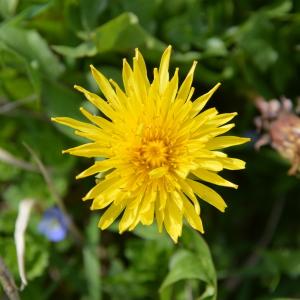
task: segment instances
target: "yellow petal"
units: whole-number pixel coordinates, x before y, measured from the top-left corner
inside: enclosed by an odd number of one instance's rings
[[[156,168],[150,171],[149,174],[150,178],[159,178],[165,175],[168,171],[168,167],[158,167],[160,168]]]
[[[207,127],[203,126],[203,128],[200,128],[198,133],[195,133],[194,138],[201,138],[206,136],[209,140],[210,139],[214,137],[225,133],[232,129],[235,125],[236,124],[231,123],[229,124],[228,124],[218,128],[212,127]]]
[[[99,227],[103,230],[110,226],[120,214],[123,210],[126,204],[125,200],[118,205],[116,205],[112,204],[104,213],[100,219],[98,226]]]
[[[74,88],[83,93],[88,101],[89,101],[95,106],[104,114],[109,118],[112,120],[116,114],[115,113],[109,104],[105,101],[99,96],[95,94],[90,92],[83,88],[77,85],[74,85]]]
[[[123,59],[123,64],[122,75],[124,87],[127,95],[130,95],[132,87],[131,88],[130,83],[132,79],[132,70],[126,59]]]
[[[200,212],[200,206],[198,201],[196,197],[192,188],[185,180],[179,179],[179,182],[183,193],[187,195],[192,201],[194,205],[195,209],[198,215]]]
[[[168,105],[169,106],[174,100],[176,96],[178,88],[178,76],[179,68],[177,68],[176,67],[175,72],[166,89],[163,95],[163,97],[162,101],[164,101],[166,105]]]
[[[90,167],[76,176],[76,179],[78,179],[93,175],[94,174],[109,170],[115,167],[114,162],[114,161],[110,159],[106,159],[106,160],[97,161]]]
[[[155,201],[151,201],[149,206],[147,210],[143,212],[141,212],[140,219],[141,223],[144,225],[151,225],[153,222],[154,217],[154,213]]]
[[[90,65],[90,66],[92,73],[92,74],[98,85],[103,94],[108,101],[112,104],[114,108],[118,108],[119,106],[119,101],[114,90],[109,82],[109,80],[98,70],[92,65]]]
[[[168,201],[167,203],[164,220],[164,225],[166,229],[166,230],[171,237],[175,243],[177,243],[178,237],[181,236],[182,230],[182,218],[183,214],[182,213],[174,203],[173,201]]]
[[[225,169],[234,170],[244,169],[245,167],[245,162],[242,160],[234,158],[224,157],[220,157],[218,158],[217,158],[223,165]]]
[[[216,192],[210,188],[200,183],[193,180],[187,179],[187,180],[189,184],[197,195],[202,199],[210,204],[215,207],[222,212],[224,212],[224,211],[227,206],[226,204],[220,195]]]
[[[184,216],[188,222],[191,226],[192,227],[202,233],[204,233],[203,225],[201,219],[199,215],[200,214],[196,212],[194,207],[193,206],[187,198],[185,198],[183,202],[184,206]]]
[[[98,197],[94,199],[90,208],[90,210],[97,210],[105,208],[113,202],[114,202],[115,198],[110,197],[106,197],[102,195],[99,195]],[[112,192],[113,196],[117,197],[118,192],[116,190]]]
[[[206,148],[210,150],[213,150],[226,148],[232,146],[243,144],[251,140],[248,138],[239,137],[233,136],[222,136],[220,137],[216,137],[211,140],[206,144]]]
[[[144,195],[144,197],[143,201],[141,205],[140,213],[142,214],[150,209],[150,207],[155,200],[156,200],[157,194],[157,190],[155,190],[150,186],[149,186]]]
[[[149,86],[148,86],[144,77],[140,69],[139,68],[138,63],[136,58],[134,58],[133,61],[133,66],[134,64],[133,71],[133,79],[136,84],[133,85],[133,88],[136,94],[136,96],[143,100],[145,100],[146,97],[147,99],[147,94]]]
[[[159,200],[158,200],[156,201],[155,202],[155,215],[156,219],[159,232],[162,232],[164,217],[164,209],[160,209],[161,205]]]
[[[181,86],[178,92],[177,99],[181,99],[185,101],[186,101],[190,92],[191,87],[193,80],[194,73],[197,63],[198,62],[194,61],[191,68]]]
[[[128,229],[134,221],[135,219],[137,210],[135,209],[131,209],[127,206],[122,217],[120,222],[119,223],[119,233],[123,233],[124,231],[128,230]]]
[[[164,210],[165,208],[166,203],[168,199],[168,195],[167,191],[166,191],[164,186],[161,185],[158,190],[159,194],[158,198],[157,202],[158,200],[158,209],[160,210]]]
[[[103,146],[106,146],[99,142],[94,142],[96,143],[91,143],[85,144],[75,147],[68,149],[63,151],[63,153],[68,153],[76,156],[93,157],[109,157],[111,154],[111,149]]]
[[[135,55],[138,65],[139,68],[145,81],[146,86],[149,86],[149,83],[148,78],[146,65],[144,59],[142,55],[136,47],[135,51]]]
[[[223,166],[222,162],[221,162],[216,159],[200,158],[195,160],[199,168],[206,169],[208,170],[217,172],[223,170]]]
[[[100,131],[97,127],[91,124],[83,122],[67,117],[58,117],[50,119],[53,121],[67,126],[84,132],[88,132],[91,131],[99,133]]]
[[[230,182],[231,181],[226,180],[217,174],[213,172],[203,169],[196,169],[198,170],[193,170],[192,173],[198,177],[200,179],[214,184],[222,186],[231,187],[237,189],[238,187],[237,185]]]
[[[225,124],[234,118],[237,114],[236,112],[232,112],[234,113],[229,113],[219,114],[215,116],[207,122],[207,125],[221,126],[221,125]]]
[[[92,114],[82,107],[81,106],[80,110],[83,115],[89,120],[101,128],[110,129],[108,130],[113,130],[112,123],[104,118],[103,118],[99,116],[92,115]]]
[[[219,87],[222,84],[218,83],[210,90],[210,91],[205,94],[202,95],[193,102],[193,115],[195,115],[199,113],[203,108],[209,100],[214,93]]]
[[[92,199],[98,196],[109,187],[116,184],[116,182],[119,186],[120,182],[120,178],[117,176],[113,177],[108,179],[106,178],[95,185],[83,198],[84,202],[86,200]]]
[[[168,68],[169,70],[169,64],[172,48],[171,46],[168,46],[164,52],[162,56],[159,68],[159,75],[160,81],[159,90],[161,94],[164,92],[167,86],[167,84],[169,80],[169,73]]]
[[[218,111],[217,112],[216,108],[210,108],[196,116],[196,117],[190,120],[189,122],[192,122],[196,125],[192,128],[193,130],[193,132],[197,132],[202,125],[208,120],[214,116],[217,115]]]
[[[171,192],[172,201],[173,201],[181,212],[183,209],[183,200],[181,196],[178,192],[174,190],[174,191]]]

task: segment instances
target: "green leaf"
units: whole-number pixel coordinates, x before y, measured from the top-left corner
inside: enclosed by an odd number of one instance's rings
[[[96,55],[97,53],[97,49],[93,42],[86,42],[74,47],[72,47],[60,45],[55,45],[51,47],[58,53],[64,56],[74,58],[91,57]]]
[[[28,235],[26,239],[26,243],[27,247],[26,251],[27,269],[27,276],[29,280],[31,280],[42,275],[47,267],[49,263],[49,261],[48,242],[43,239],[42,237],[38,236],[34,236]]]
[[[160,289],[161,291],[168,286],[173,284],[178,281],[184,279],[198,279],[209,283],[209,279],[203,271],[203,267],[201,263],[197,258],[196,255],[189,251],[185,250],[178,250],[172,257],[170,263],[170,272],[162,284]]]
[[[15,12],[19,1],[17,0],[0,0],[0,14],[3,18],[7,18],[13,16]]]
[[[210,250],[207,244],[201,235],[197,232],[189,227],[185,227],[184,231],[183,242],[185,243],[186,247],[188,247],[197,254],[202,262],[203,267],[205,272],[210,280],[211,281],[216,285],[217,278],[216,273],[216,272],[210,251]]]
[[[216,37],[212,37],[212,38],[207,39],[205,46],[205,55],[208,56],[225,56],[229,53],[228,52],[224,43],[220,38]]]
[[[40,35],[37,31],[33,30],[26,30],[7,25],[5,25],[0,27],[0,42],[6,45],[10,49],[11,49],[17,53],[21,56],[29,63],[32,68],[37,70],[45,76],[49,78],[54,79],[60,76],[64,70],[64,66],[59,62],[57,58],[52,52],[49,47],[47,43]]]
[[[28,228],[26,232],[25,239],[25,264],[26,276],[29,282],[35,278],[43,275],[49,263],[49,251],[48,253],[49,242],[40,235],[38,235]],[[1,254],[3,253],[5,256],[5,261],[8,267],[13,274],[15,278],[18,278],[17,282],[19,282],[19,276],[16,253],[14,240],[11,236],[7,237],[1,237],[0,242]],[[30,221],[35,218],[35,216],[32,216]],[[10,233],[13,235],[13,232]]]
[[[172,294],[167,290],[178,282],[182,280],[196,279],[205,282],[206,286],[204,291],[200,298],[201,299],[216,299],[217,287],[216,274],[208,247],[200,235],[189,229],[184,232],[186,236],[184,243],[188,243],[189,250],[185,249],[181,249],[177,250],[170,260],[169,271],[160,288],[162,299],[168,299],[165,293]]]
[[[19,24],[24,21],[33,19],[33,18],[38,16],[50,8],[53,1],[48,1],[50,2],[44,3],[31,5],[23,10],[12,18],[6,21],[10,25],[15,24],[13,25]],[[9,1],[11,0],[7,0]]]
[[[26,74],[28,81],[28,85],[30,82],[35,93],[39,94],[40,90],[40,76],[38,70],[23,56],[14,49],[10,47],[0,40],[0,56],[1,60],[0,61],[3,67],[3,70],[7,70],[10,75],[4,78],[2,81],[3,86],[5,86],[6,92],[12,97],[17,99],[22,98],[28,96],[28,94],[24,95],[20,95],[20,88],[16,89],[16,85],[14,84],[19,76],[19,80],[25,80],[25,78],[20,78],[20,74]],[[7,86],[13,86],[13,89],[11,89]]]
[[[81,15],[81,20],[83,27],[89,30],[93,29],[97,24],[97,22],[98,18],[105,9],[107,7],[108,1],[106,0],[82,0],[80,1]]]
[[[279,17],[281,17],[285,15],[293,8],[293,4],[291,0],[286,0],[282,1],[279,1],[279,2],[266,7],[264,7],[263,11],[270,17],[274,18]]]
[[[25,172],[14,184],[10,184],[2,193],[3,199],[12,207],[17,208],[21,200],[28,198],[38,199],[43,201],[45,203],[53,204],[54,200],[50,194],[43,179],[40,174],[28,172]]]
[[[166,233],[164,232],[160,233],[157,228],[156,224],[153,224],[149,226],[138,225],[132,233],[146,240],[158,240],[162,243],[163,241],[164,243],[172,245],[170,240]]]
[[[274,24],[270,22],[265,14],[258,12],[246,21],[240,28],[237,38],[238,45],[242,48],[260,71],[264,72],[278,60],[279,56],[277,50],[273,44],[273,38],[275,35]]]
[[[270,263],[275,267],[281,272],[287,274],[292,277],[299,277],[300,275],[300,250],[281,249],[279,250],[268,251],[265,253],[265,257],[269,263]]]
[[[149,34],[139,25],[139,21],[136,15],[127,12],[122,14],[101,26],[97,29],[95,35],[94,40],[96,45],[99,52],[100,53],[111,51],[122,52],[143,45],[150,47],[157,47],[160,43]]]
[[[80,114],[79,109],[81,103],[83,99],[80,94],[65,87],[61,85],[56,82],[45,81],[43,84],[42,95],[42,101],[46,112],[49,118],[54,117],[72,117],[76,119],[82,120],[83,116]],[[65,126],[53,123],[60,131],[73,139],[81,142],[86,140],[74,134],[74,130]]]
[[[131,12],[135,14],[139,19],[143,27],[153,33],[153,32],[157,25],[156,23],[157,21],[155,18],[160,8],[163,1],[159,0],[148,1],[140,0],[123,0],[121,3],[123,10],[124,11]]]
[[[87,228],[87,234],[86,232],[87,240],[86,245],[83,250],[84,268],[87,287],[87,297],[84,299],[93,300],[101,300],[101,270],[100,259],[98,254],[98,250],[100,237],[100,231],[97,225],[98,221],[98,217],[94,214],[91,218]]]

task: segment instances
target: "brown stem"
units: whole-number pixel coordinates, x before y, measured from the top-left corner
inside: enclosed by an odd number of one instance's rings
[[[70,233],[71,233],[76,243],[80,246],[82,246],[84,240],[83,236],[80,231],[77,227],[68,213],[63,201],[55,187],[51,176],[47,169],[33,149],[26,144],[24,142],[24,145],[28,151],[32,156],[36,163],[38,168],[40,171],[47,185],[49,190],[53,197],[56,201],[57,205],[64,215],[67,217],[69,224]]]
[[[6,150],[2,148],[0,148],[0,161],[4,162],[4,163],[12,165],[19,168],[27,171],[38,172],[37,168],[33,165],[27,162],[16,157]]]
[[[13,278],[7,267],[4,262],[1,256],[0,257],[0,281],[3,288],[7,296],[10,300],[18,300],[20,299],[18,290],[15,283]]]

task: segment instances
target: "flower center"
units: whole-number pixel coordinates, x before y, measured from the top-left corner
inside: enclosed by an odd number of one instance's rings
[[[140,150],[141,159],[146,163],[149,167],[154,168],[162,166],[163,164],[167,162],[168,154],[168,148],[162,140],[152,140],[142,146]]]

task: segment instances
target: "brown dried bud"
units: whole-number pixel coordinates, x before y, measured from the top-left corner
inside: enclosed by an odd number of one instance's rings
[[[269,143],[283,157],[291,162],[291,167],[288,172],[289,175],[294,175],[300,171],[300,119],[292,110],[293,106],[291,100],[284,98],[281,99],[281,101],[274,99],[268,102],[261,98],[256,101],[256,105],[261,114],[262,115],[255,119],[255,124],[260,132],[264,131],[264,133],[254,146],[258,149],[262,146]]]

